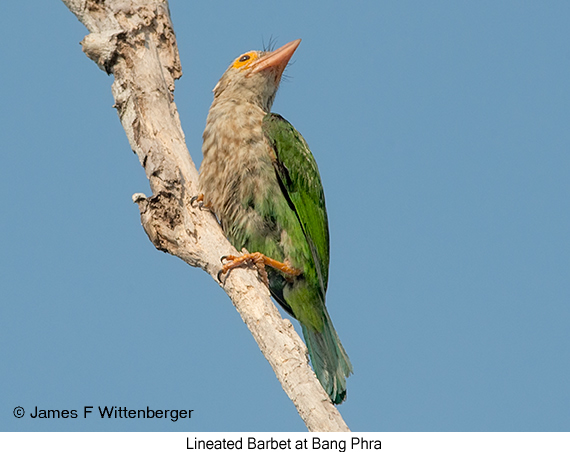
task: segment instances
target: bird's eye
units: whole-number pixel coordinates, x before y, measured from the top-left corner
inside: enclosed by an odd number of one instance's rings
[[[245,69],[249,67],[253,61],[255,61],[258,57],[258,56],[257,52],[252,51],[247,53],[243,54],[235,60],[232,66],[233,68],[238,69]]]

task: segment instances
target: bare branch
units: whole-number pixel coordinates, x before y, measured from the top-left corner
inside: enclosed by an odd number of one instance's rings
[[[176,106],[173,100],[174,81],[182,75],[177,45],[166,0],[62,0],[90,32],[82,42],[84,52],[103,70],[115,77],[112,89],[118,114],[133,150],[137,155],[148,177],[153,196],[149,198],[142,194],[135,194],[132,200],[138,204],[144,229],[156,248],[178,257],[193,266],[202,268],[217,281],[217,274],[221,267],[220,256],[236,253],[225,237],[215,218],[208,212],[192,207],[190,200],[197,192],[198,173],[187,150]],[[308,363],[306,347],[288,320],[283,320],[270,298],[268,288],[260,282],[255,271],[237,269],[232,271],[223,286],[275,372],[285,391],[294,403],[310,431],[349,431],[347,426],[316,378]]]

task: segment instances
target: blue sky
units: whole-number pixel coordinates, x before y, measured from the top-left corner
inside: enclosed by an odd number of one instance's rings
[[[570,356],[570,152],[570,62],[568,49],[570,2],[466,1],[249,2],[172,0],[170,6],[185,75],[177,82],[175,96],[190,152],[197,165],[201,160],[201,136],[215,83],[233,58],[274,38],[278,45],[303,38],[272,109],[290,120],[306,138],[318,162],[325,188],[331,233],[331,267],[328,297],[329,311],[356,371],[348,381],[348,398],[339,410],[354,431],[568,431]],[[110,78],[82,53],[79,43],[87,31],[60,1],[7,2],[0,17],[3,65],[0,87],[2,194],[0,273],[0,430],[69,431],[302,431],[305,427],[226,295],[208,275],[156,250],[144,234],[131,194],[150,191],[143,171],[130,148],[113,107]],[[14,418],[13,407],[82,410],[84,405],[194,410],[191,421]]]

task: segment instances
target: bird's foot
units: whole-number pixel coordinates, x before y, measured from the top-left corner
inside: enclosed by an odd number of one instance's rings
[[[204,203],[204,194],[198,194],[200,195],[193,196],[190,201],[190,205],[195,208],[197,207],[201,210],[211,210],[211,205],[208,203]]]
[[[302,272],[299,270],[292,267],[287,263],[283,263],[268,257],[259,252],[249,253],[240,256],[235,256],[231,255],[222,257],[223,266],[218,275],[218,280],[222,283],[222,275],[228,274],[234,268],[247,264],[253,264],[258,270],[263,282],[268,286],[269,284],[266,266],[273,267],[288,276],[299,276]],[[223,264],[225,260],[227,263]]]

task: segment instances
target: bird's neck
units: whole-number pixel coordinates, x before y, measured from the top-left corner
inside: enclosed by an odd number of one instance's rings
[[[241,97],[228,95],[229,96],[224,96],[216,97],[211,105],[211,109],[216,108],[222,106],[226,108],[238,108],[242,109],[247,108],[256,108],[262,110],[266,114],[270,112],[273,103],[273,99],[256,99],[258,98],[245,99]]]
[[[260,129],[264,116],[268,114],[269,110],[264,109],[260,105],[238,99],[230,98],[217,98],[213,102],[208,114],[206,130],[211,127],[226,129],[231,125],[234,130],[233,133],[249,131]]]
[[[243,104],[251,104],[260,108],[267,113],[269,113],[275,98],[277,90],[269,86],[264,87],[264,89],[252,89],[249,87],[242,84],[238,84],[236,85],[228,86],[223,89],[214,88],[214,100],[212,106],[213,107],[219,104],[232,103],[240,105]]]

